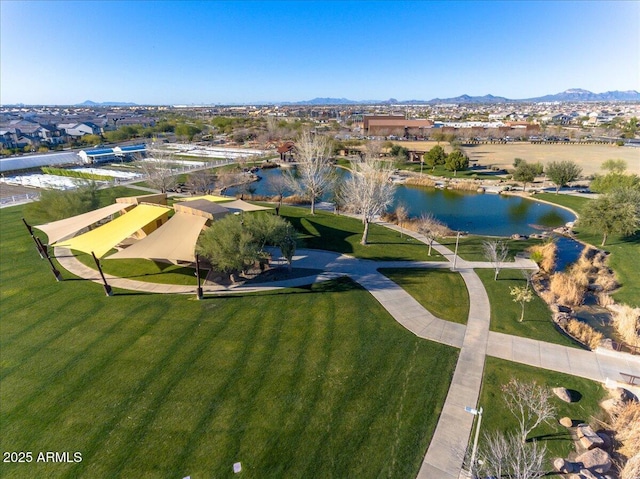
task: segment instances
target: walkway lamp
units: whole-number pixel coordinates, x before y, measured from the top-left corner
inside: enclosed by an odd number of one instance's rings
[[[478,420],[476,425],[476,429],[470,462],[470,477],[476,477],[476,457],[478,440],[481,423],[483,410],[481,406],[479,409],[472,408],[467,406],[465,407],[465,411],[478,417]]]
[[[460,232],[458,230],[456,238],[456,243],[454,255],[454,259],[452,271],[453,269],[455,272],[456,267],[458,252],[459,240],[460,236]]]

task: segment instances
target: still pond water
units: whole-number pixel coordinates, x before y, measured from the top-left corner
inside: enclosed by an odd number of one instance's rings
[[[516,233],[526,235],[561,226],[568,222],[575,220],[575,216],[567,210],[551,205],[519,197],[435,189],[431,188],[399,185],[396,190],[393,208],[401,203],[407,206],[410,217],[416,217],[429,212],[453,229],[479,235],[508,236]],[[257,172],[261,180],[251,185],[255,194],[269,196],[275,194],[270,186],[270,179],[282,175],[281,169],[268,169]],[[230,188],[224,193],[233,195],[240,192],[238,188]]]

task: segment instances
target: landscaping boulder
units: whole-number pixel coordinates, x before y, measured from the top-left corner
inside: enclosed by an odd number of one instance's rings
[[[553,463],[556,470],[561,473],[565,474],[575,472],[576,470],[575,464],[569,461],[562,458],[556,458]]]
[[[580,424],[577,429],[577,435],[582,446],[587,449],[590,450],[604,446],[604,442],[593,430],[589,425],[585,424]]]
[[[572,398],[570,393],[566,388],[562,387],[556,387],[558,388],[553,388],[553,393],[564,402],[570,403],[572,402]]]
[[[594,473],[591,471],[587,469],[581,469],[578,477],[581,479],[602,479],[602,475]]]
[[[572,419],[568,417],[564,417],[560,419],[559,422],[562,426],[567,427],[567,428],[572,427],[573,423]]]
[[[610,455],[605,451],[601,449],[595,448],[584,453],[575,458],[575,462],[581,465],[583,469],[589,470],[592,473],[603,474],[609,471],[612,465],[612,461]]]

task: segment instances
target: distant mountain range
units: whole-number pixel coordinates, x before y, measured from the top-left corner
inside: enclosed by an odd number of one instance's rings
[[[449,98],[436,98],[429,100],[407,100],[399,101],[393,98],[386,100],[366,100],[356,101],[343,98],[316,98],[304,101],[287,103],[281,104],[300,105],[344,105],[367,104],[439,104],[443,103],[460,104],[464,103],[477,104],[521,102],[572,102],[585,101],[590,102],[613,101],[640,101],[640,93],[634,90],[624,91],[610,91],[602,93],[595,93],[585,90],[576,88],[567,90],[556,94],[524,99],[510,99],[499,96],[495,96],[490,94],[482,96],[470,96],[465,94],[457,97]]]
[[[129,107],[134,106],[139,106],[135,103],[125,102],[101,102],[101,103],[90,101],[92,100],[87,100],[84,102],[79,104],[73,105],[79,107],[97,107],[120,106],[125,106]]]
[[[436,104],[493,104],[521,102],[525,103],[540,102],[579,102],[640,101],[640,94],[637,90],[619,91],[609,91],[602,93],[594,93],[585,89],[573,88],[556,94],[524,99],[510,99],[490,94],[482,96],[471,96],[466,94],[450,98],[436,98],[429,100],[399,100],[392,98],[385,100],[352,100],[344,98],[319,97],[309,100],[293,102],[260,102],[259,104],[269,104],[303,106],[350,105],[366,105],[381,104],[412,105],[421,104],[425,105]],[[88,100],[73,106],[80,107],[112,107],[117,106],[130,107],[141,106],[135,103],[110,101],[104,102],[96,102]],[[223,105],[216,102],[217,106]]]

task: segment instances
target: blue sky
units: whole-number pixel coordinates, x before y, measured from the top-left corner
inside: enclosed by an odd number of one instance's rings
[[[25,1],[0,0],[0,103],[72,104],[84,101],[127,101],[143,104],[247,103],[266,101],[294,101],[322,97],[343,97],[356,100],[395,98],[401,100],[491,94],[515,98],[527,98],[578,87],[597,92],[612,90],[640,90],[640,2],[634,1],[515,1],[463,2],[393,1],[291,1],[181,2],[163,1]]]

